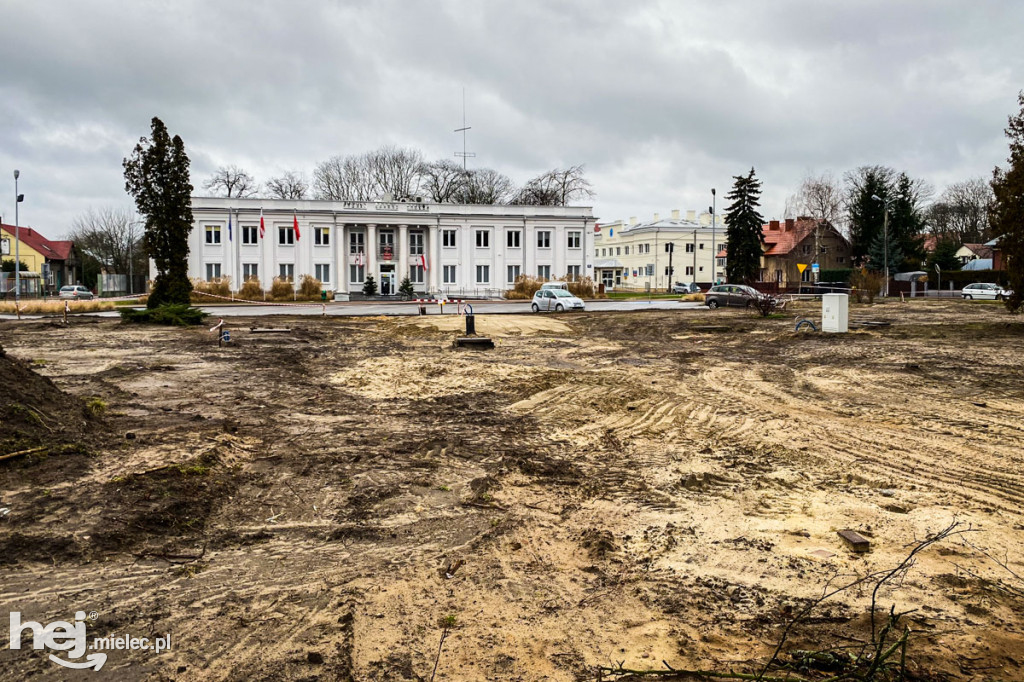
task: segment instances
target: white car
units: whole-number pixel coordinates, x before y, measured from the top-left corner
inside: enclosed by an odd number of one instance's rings
[[[584,301],[573,295],[568,291],[561,289],[546,289],[542,288],[536,292],[532,301],[531,308],[533,312],[548,311],[553,311],[560,312],[570,310],[585,310],[585,306]]]
[[[965,286],[962,290],[962,296],[964,300],[977,299],[987,299],[1002,300],[1011,296],[1013,292],[1004,288],[997,284],[993,283],[976,283]]]

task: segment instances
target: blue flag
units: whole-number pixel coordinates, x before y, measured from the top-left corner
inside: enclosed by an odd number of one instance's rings
[[[229,239],[229,241],[232,241],[232,228],[231,215],[229,212],[229,219],[227,228]]]

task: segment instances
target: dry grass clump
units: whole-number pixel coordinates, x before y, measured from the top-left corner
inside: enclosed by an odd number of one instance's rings
[[[275,277],[272,282],[271,288],[269,294],[269,299],[275,301],[290,301],[295,299],[295,293],[292,280],[288,278]]]
[[[705,302],[705,294],[701,293],[697,293],[693,294],[682,295],[681,301],[686,302]]]
[[[592,278],[588,277],[584,277],[574,281],[567,281],[570,293],[580,298],[598,298],[597,287]]]
[[[232,294],[230,284],[230,277],[222,277],[211,281],[205,281],[196,279],[192,280],[193,290],[191,294],[191,300],[193,303],[212,302],[214,296],[219,296],[231,298]],[[211,294],[212,296],[206,296],[202,294]]]
[[[34,315],[50,315],[63,315],[65,300],[21,300],[21,314]],[[69,308],[72,313],[96,312],[115,309],[115,302],[95,300],[68,300]],[[7,314],[16,314],[15,302],[0,303],[0,313]]]
[[[306,274],[302,277],[298,294],[299,298],[310,300],[320,300],[322,290],[322,282],[311,275]]]
[[[530,300],[541,287],[543,280],[526,275],[520,275],[515,281],[513,289],[506,291],[504,297],[510,300]]]
[[[850,282],[852,289],[852,293],[855,297],[858,303],[873,303],[875,296],[879,294],[884,286],[885,280],[883,273],[869,271],[866,269],[859,270],[855,270],[851,273]]]
[[[262,285],[258,277],[251,277],[246,279],[236,297],[245,300],[263,300],[264,296]]]

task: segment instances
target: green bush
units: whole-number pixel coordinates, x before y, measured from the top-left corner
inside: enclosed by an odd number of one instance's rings
[[[844,282],[849,283],[853,270],[849,268],[839,268],[837,269],[822,269],[819,274],[818,281],[823,282]]]
[[[414,286],[411,281],[409,277],[403,279],[399,288],[399,293],[406,296],[411,297],[415,294]]]
[[[365,279],[363,288],[362,289],[362,294],[366,296],[373,296],[377,295],[378,290],[377,285],[372,275],[367,275]]]
[[[199,325],[203,323],[208,314],[197,308],[181,304],[172,304],[139,310],[129,308],[118,310],[123,322],[146,324],[154,324],[176,326],[182,326]]]

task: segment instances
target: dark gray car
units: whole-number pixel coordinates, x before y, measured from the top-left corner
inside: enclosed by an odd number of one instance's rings
[[[705,295],[705,301],[709,308],[714,309],[723,306],[751,307],[754,301],[765,295],[746,285],[724,284],[711,287]]]

